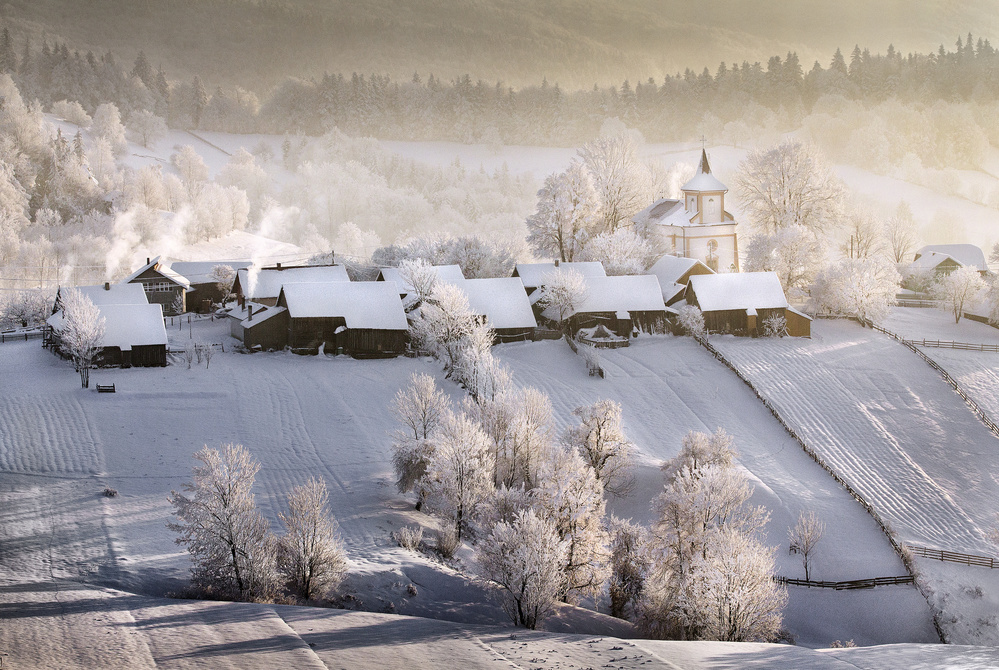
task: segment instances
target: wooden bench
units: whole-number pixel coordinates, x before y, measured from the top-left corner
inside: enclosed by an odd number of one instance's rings
[[[109,384],[103,385],[98,383],[96,386],[98,393],[116,393],[115,384]]]

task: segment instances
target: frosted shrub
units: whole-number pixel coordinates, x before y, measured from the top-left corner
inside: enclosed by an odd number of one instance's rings
[[[706,333],[704,319],[700,309],[693,305],[684,305],[678,309],[678,318],[680,326],[689,334],[696,338],[702,338]]]
[[[579,344],[577,348],[580,355],[586,363],[589,375],[597,375],[602,368],[600,355],[596,348],[592,346],[584,344]]]
[[[307,483],[294,489],[288,497],[288,514],[279,513],[279,517],[286,528],[286,533],[278,541],[277,566],[290,588],[298,595],[306,600],[316,597],[328,597],[341,582],[347,571],[346,555],[337,531],[337,524],[330,514],[328,493],[324,480],[310,478]]]
[[[402,548],[412,551],[418,551],[423,539],[423,528],[419,526],[404,526],[393,534],[393,538],[398,544]]]
[[[785,317],[778,314],[774,314],[766,318],[763,323],[763,332],[765,337],[771,338],[784,336],[787,332],[787,325]]]
[[[457,524],[445,523],[442,527],[435,531],[435,541],[434,548],[441,557],[448,560],[454,556],[461,543]]]
[[[60,100],[52,104],[51,113],[55,116],[82,127],[87,128],[91,123],[91,118],[87,113],[79,102],[75,101]]]

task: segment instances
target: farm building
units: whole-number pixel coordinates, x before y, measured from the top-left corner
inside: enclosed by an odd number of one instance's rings
[[[730,333],[755,336],[762,333],[765,321],[773,315],[785,318],[787,334],[793,336],[810,337],[811,318],[789,306],[777,275],[773,272],[753,272],[700,275],[691,277],[685,301],[700,308],[708,332]]]
[[[251,267],[238,270],[236,279],[233,286],[233,293],[241,305],[248,301],[270,306],[276,305],[282,285],[290,283],[318,283],[327,284],[333,282],[342,283],[351,281],[343,265],[321,266],[307,266],[285,267],[278,265],[257,270]]]
[[[133,283],[141,285],[145,292],[148,303],[161,305],[165,315],[174,315],[183,313],[187,311],[187,293],[191,290],[191,285],[187,278],[180,275],[160,263],[160,257],[147,260],[146,264],[118,283],[125,284]]]
[[[188,280],[192,289],[188,295],[187,304],[189,311],[204,313],[210,312],[213,306],[222,302],[223,296],[213,276],[214,267],[222,265],[229,266],[234,270],[247,269],[252,264],[248,261],[208,261],[186,262],[171,262],[170,269]]]
[[[714,271],[723,273],[739,271],[737,224],[733,215],[725,210],[725,198],[728,188],[715,177],[711,170],[706,153],[704,149],[695,176],[681,187],[683,199],[660,199],[634,216],[631,221],[641,229],[656,232],[678,256],[699,260]]]
[[[561,263],[557,262],[551,262],[520,264],[516,265],[512,276],[520,278],[528,295],[530,295],[542,285],[544,276],[554,271],[558,268],[573,269],[585,277],[605,277],[606,273],[602,263],[598,261],[580,262],[567,262]]]
[[[682,301],[691,276],[714,273],[711,269],[699,260],[671,255],[665,255],[656,262],[646,273],[657,277],[661,287],[665,304],[669,306]]]
[[[339,282],[332,288],[329,283],[292,283],[284,285],[280,293],[277,305],[286,309],[288,316],[288,343],[294,351],[302,353],[317,353],[321,348],[326,351],[341,351],[358,358],[397,356],[405,351],[408,340],[408,324],[402,301],[394,282]]]
[[[584,298],[567,319],[570,332],[574,333],[583,328],[589,328],[602,324],[617,335],[627,337],[636,329],[648,332],[664,332],[666,325],[666,309],[658,279],[652,275],[633,275],[629,276],[594,276],[586,278],[587,289]],[[554,307],[549,307],[541,313],[549,321],[558,321],[558,312]]]
[[[95,305],[122,304],[149,304],[146,294],[142,285],[137,283],[123,284],[116,284],[106,283],[102,285],[80,286],[74,287],[92,301]],[[64,289],[60,288],[57,292],[53,308],[53,314],[61,309],[61,296]]]
[[[406,282],[401,276],[399,268],[391,267],[386,267],[379,270],[376,281],[395,282],[399,290],[400,297],[404,298],[413,291],[413,287]],[[436,273],[440,282],[461,285],[466,281],[459,265],[445,265],[443,266],[432,266]]]
[[[476,314],[485,317],[487,324],[495,331],[497,341],[505,342],[531,339],[538,324],[521,280],[515,276],[507,278],[483,278],[466,280],[460,285],[467,297],[472,311]]]
[[[917,251],[912,262],[909,267],[909,272],[937,276],[947,275],[962,267],[975,267],[983,276],[988,274],[989,270],[984,253],[981,248],[971,244],[950,244],[946,245],[927,245]]]
[[[278,350],[282,349],[288,344],[288,314],[286,309],[282,307],[261,305],[247,301],[243,306],[236,307],[227,314],[230,322],[230,335],[243,343],[247,349]]]
[[[105,329],[101,351],[94,360],[98,366],[143,367],[166,366],[167,336],[163,321],[162,307],[158,304],[97,304],[100,315],[105,321]],[[59,334],[64,326],[63,312],[59,311],[47,320],[52,329],[52,340],[49,344],[59,353]]]

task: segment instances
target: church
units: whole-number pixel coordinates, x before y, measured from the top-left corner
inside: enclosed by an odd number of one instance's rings
[[[650,231],[657,228],[659,237],[667,242],[667,246],[674,255],[701,261],[717,273],[739,272],[739,259],[736,229],[737,223],[732,214],[725,210],[724,201],[728,188],[712,174],[706,153],[702,148],[702,156],[695,176],[682,186],[683,199],[660,199],[634,216],[632,220],[636,225]]]

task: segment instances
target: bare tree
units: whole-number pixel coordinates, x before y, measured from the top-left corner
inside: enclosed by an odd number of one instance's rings
[[[560,324],[573,313],[586,297],[587,286],[584,276],[574,269],[559,268],[542,276],[542,285],[539,291],[538,303],[544,307],[552,307],[557,311]]]
[[[957,269],[951,273],[940,278],[931,288],[932,295],[939,300],[941,308],[952,312],[957,324],[963,315],[965,305],[973,300],[987,285],[976,268],[972,266],[966,266]]]
[[[917,239],[912,210],[906,202],[902,201],[898,206],[895,213],[885,222],[884,235],[893,261],[898,264],[906,261],[916,247]]]
[[[345,553],[337,532],[337,524],[328,511],[329,497],[325,481],[311,477],[305,484],[294,488],[288,498],[288,514],[278,514],[286,529],[285,535],[279,539],[277,560],[278,568],[293,590],[301,597],[307,600],[317,596],[325,597],[340,584],[347,571],[347,562]]]
[[[59,334],[62,350],[73,359],[75,367],[80,372],[82,388],[89,388],[89,372],[95,357],[102,347],[105,330],[105,319],[91,299],[78,290],[74,288],[64,291],[60,296],[63,318]]]
[[[268,523],[256,508],[252,488],[259,465],[242,445],[229,443],[216,450],[206,446],[193,456],[202,464],[193,468],[193,482],[182,484],[183,494],[172,490],[170,499],[180,523],[167,523],[168,528],[180,534],[176,542],[187,547],[193,561],[192,578],[195,584],[210,594],[244,600],[251,600],[268,597],[275,583],[274,542],[268,531]]]
[[[581,425],[568,428],[564,437],[565,442],[579,452],[585,462],[592,468],[597,479],[601,481],[605,491],[619,497],[625,496],[633,489],[634,479],[631,470],[635,446],[626,436],[621,425],[622,415],[621,405],[612,400],[603,400],[590,405],[575,408],[572,413],[580,419]]]
[[[601,137],[586,144],[577,152],[592,176],[593,182],[600,201],[601,231],[613,231],[623,222],[647,205],[650,191],[648,170],[638,159],[638,142],[631,134],[620,134],[608,137]]]
[[[790,553],[801,555],[806,580],[810,580],[810,558],[813,554],[818,543],[821,539],[824,532],[825,525],[818,518],[814,511],[801,512],[795,526],[789,529],[788,535]]]
[[[205,362],[206,366],[206,370],[209,368],[211,360],[214,354],[214,348],[212,344],[205,344],[203,347],[203,355]]]
[[[415,373],[411,378],[409,386],[398,391],[392,405],[392,411],[402,426],[393,433],[393,463],[397,478],[397,488],[401,494],[415,489],[418,495],[417,510],[422,508],[426,495],[424,479],[427,471],[427,458],[432,450],[431,439],[436,433],[450,404],[447,396],[437,388],[431,375]]]

